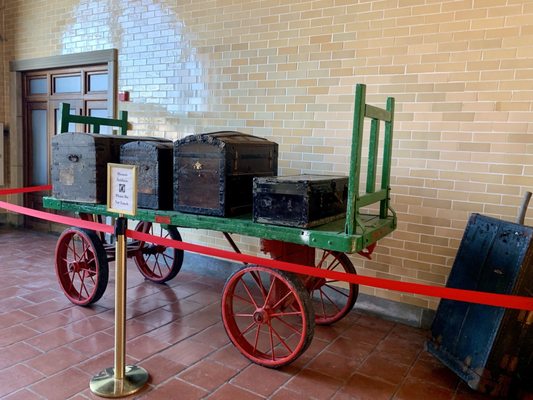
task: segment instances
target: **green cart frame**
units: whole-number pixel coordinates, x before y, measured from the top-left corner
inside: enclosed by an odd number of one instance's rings
[[[391,233],[396,227],[396,214],[390,206],[390,181],[394,112],[394,98],[388,97],[385,109],[366,104],[366,86],[359,83],[356,88],[347,200],[346,217],[311,229],[306,229],[255,223],[249,214],[230,218],[188,214],[174,211],[140,209],[131,219],[138,221],[134,230],[181,241],[178,228],[195,228],[222,232],[235,251],[240,252],[230,235],[235,234],[260,238],[263,251],[270,253],[273,258],[320,268],[355,274],[355,268],[346,254],[357,253],[369,257],[377,241]],[[222,294],[222,318],[228,335],[237,348],[253,362],[269,367],[279,367],[294,361],[307,347],[311,341],[315,324],[330,324],[342,319],[352,308],[358,296],[358,285],[341,283],[308,276],[296,276],[271,268],[255,265],[246,265],[228,278]],[[85,306],[95,302],[104,294],[108,279],[108,263],[114,260],[114,245],[107,242],[100,233],[70,226],[61,234],[56,247],[56,272],[60,284],[68,299],[76,304]],[[126,254],[134,260],[139,270],[147,280],[159,283],[167,282],[179,273],[183,260],[183,251],[143,241],[129,240]],[[77,213],[84,220],[100,220],[103,216],[118,217],[115,213],[108,212],[105,205],[71,202],[45,196],[44,206],[54,210]],[[127,114],[123,113],[119,120],[70,115],[70,105],[64,104],[62,110],[62,131],[66,133],[70,122],[92,126],[96,134],[105,125],[120,127],[123,135],[127,129]],[[365,187],[360,194],[361,160],[365,119],[370,120],[369,152]],[[378,190],[377,185],[380,133],[380,122],[385,125],[382,149],[381,180]]]

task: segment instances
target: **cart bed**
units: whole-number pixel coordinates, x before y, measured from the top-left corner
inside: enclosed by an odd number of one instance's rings
[[[137,214],[130,218],[134,220],[161,223],[183,228],[205,229],[267,239],[276,240],[306,245],[323,249],[348,253],[352,253],[360,251],[393,231],[395,227],[395,219],[392,215],[381,220],[378,215],[371,215],[359,214],[359,219],[363,227],[357,226],[355,235],[345,234],[345,219],[338,220],[310,229],[306,229],[257,223],[253,222],[251,214],[247,214],[231,218],[199,215],[183,213],[175,211],[165,211],[146,209],[138,209]],[[106,205],[100,204],[79,203],[61,200],[51,197],[44,197],[43,202],[44,207],[60,211],[93,214],[118,217],[117,213],[107,212]]]

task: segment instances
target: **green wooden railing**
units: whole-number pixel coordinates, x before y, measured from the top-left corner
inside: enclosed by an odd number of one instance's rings
[[[366,226],[359,218],[361,208],[380,202],[379,219],[386,219],[390,211],[395,217],[395,213],[389,205],[390,197],[390,182],[394,113],[394,98],[388,97],[385,109],[366,104],[366,85],[359,83],[356,87],[353,128],[350,161],[346,220],[345,233],[349,235],[355,234],[358,226],[363,232]],[[360,195],[360,184],[362,149],[365,117],[371,119],[370,130],[368,163],[365,194]],[[378,153],[381,121],[385,122],[385,129],[383,151],[383,159],[380,189],[376,191],[376,178],[378,166]]]
[[[100,133],[100,127],[104,126],[119,127],[121,135],[126,135],[128,128],[128,120],[127,122],[128,115],[127,111],[121,111],[119,119],[105,118],[89,116],[82,116],[70,114],[70,103],[61,103],[61,114],[60,118],[61,122],[61,133],[68,132],[68,127],[70,123],[77,123],[86,125],[93,128],[92,133]]]

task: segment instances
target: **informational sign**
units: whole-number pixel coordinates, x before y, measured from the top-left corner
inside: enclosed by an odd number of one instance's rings
[[[108,163],[108,167],[107,174],[108,178],[107,183],[107,207],[108,211],[120,214],[135,215],[137,210],[137,166],[121,164]]]

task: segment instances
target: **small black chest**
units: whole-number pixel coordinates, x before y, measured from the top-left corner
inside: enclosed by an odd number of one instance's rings
[[[341,218],[345,217],[348,178],[340,176],[310,175],[303,175],[294,176],[255,178],[253,186],[253,218],[255,222],[306,228],[326,223]]]
[[[225,216],[241,214],[252,210],[252,182],[254,177],[276,175],[278,160],[278,144],[265,139],[237,132],[228,131],[194,135],[189,136],[174,143],[174,209],[178,211],[217,216]]]
[[[143,208],[166,210],[172,209],[173,177],[173,145],[171,140],[160,139],[160,141],[136,141],[125,144],[121,146],[120,162],[123,164],[135,165],[138,167],[137,172],[137,178],[138,190],[137,197],[138,207]]]
[[[107,163],[120,163],[120,146],[129,142],[140,140],[158,140],[154,138],[142,138],[131,136],[122,136],[70,132],[57,135],[52,138],[52,178],[53,196],[62,200],[93,203],[106,203],[107,177]]]

